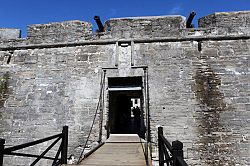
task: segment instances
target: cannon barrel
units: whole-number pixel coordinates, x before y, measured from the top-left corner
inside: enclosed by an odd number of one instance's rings
[[[101,21],[99,16],[94,16],[94,20],[95,20],[99,30],[97,31],[101,32],[104,32],[104,27]]]
[[[189,16],[186,23],[186,28],[194,28],[193,24],[192,23],[194,16],[195,18],[196,13],[193,11],[192,11]]]

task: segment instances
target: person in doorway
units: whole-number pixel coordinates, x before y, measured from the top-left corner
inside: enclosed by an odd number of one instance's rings
[[[137,105],[135,109],[134,107],[132,110],[134,116],[135,124],[136,131],[139,135],[140,129],[140,116],[141,112],[139,107]]]
[[[117,118],[117,123],[116,130],[117,128],[117,133],[126,134],[130,132],[130,123],[131,111],[130,102],[130,98],[126,96],[120,96],[118,99]]]

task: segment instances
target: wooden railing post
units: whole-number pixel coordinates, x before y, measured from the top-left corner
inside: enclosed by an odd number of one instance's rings
[[[62,144],[61,159],[61,164],[67,164],[67,157],[68,143],[68,126],[63,126],[62,135],[63,133],[62,140]]]
[[[1,139],[0,137],[0,166],[3,166],[3,161],[4,153],[4,149],[5,139]]]
[[[177,157],[179,157],[183,159],[183,143],[177,140],[175,141],[172,142],[173,155],[172,153],[173,157],[173,162],[174,166],[178,166],[180,165],[177,160]]]
[[[159,162],[159,166],[164,166],[163,159],[164,161],[163,147],[163,143],[161,139],[161,135],[163,135],[163,128],[162,127],[158,127],[158,150]]]

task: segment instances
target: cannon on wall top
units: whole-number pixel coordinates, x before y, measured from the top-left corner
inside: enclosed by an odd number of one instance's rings
[[[195,18],[196,12],[192,11],[189,16],[186,23],[186,28],[194,28],[194,25],[192,23],[194,16]]]
[[[99,16],[94,16],[94,20],[95,20],[98,27],[98,32],[104,32],[104,27],[101,21]]]

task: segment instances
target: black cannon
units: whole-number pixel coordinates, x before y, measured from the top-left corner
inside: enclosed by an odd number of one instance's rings
[[[195,18],[196,13],[193,11],[192,11],[189,16],[186,23],[186,28],[194,28],[194,25],[192,23],[194,16]]]
[[[98,28],[98,32],[104,32],[104,27],[101,21],[99,16],[94,16],[94,20],[96,21]]]

